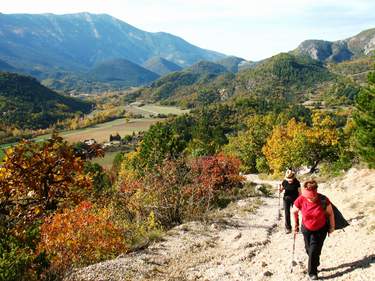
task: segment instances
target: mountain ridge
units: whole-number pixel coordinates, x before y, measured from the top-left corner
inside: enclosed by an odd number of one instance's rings
[[[2,31],[0,35],[0,58],[15,67],[25,66],[29,68],[37,67],[44,68],[52,68],[59,66],[66,70],[87,70],[99,62],[115,58],[124,58],[140,65],[155,54],[182,66],[188,66],[203,59],[215,60],[226,56],[217,52],[206,50],[193,45],[178,36],[163,32],[146,32],[118,19],[106,14],[84,13],[59,15],[51,14],[0,14],[0,26]]]
[[[353,59],[365,56],[369,56],[371,52],[375,50],[375,28],[371,28],[363,31],[355,35],[348,38],[342,40],[332,41],[321,40],[313,39],[306,40],[300,43],[298,47],[290,52],[297,54],[303,55],[307,55],[314,59],[318,60],[322,62],[334,62],[336,63]]]
[[[171,72],[178,71],[182,70],[182,67],[176,64],[161,57],[153,57],[144,62],[142,66],[147,69],[161,76],[165,75]]]

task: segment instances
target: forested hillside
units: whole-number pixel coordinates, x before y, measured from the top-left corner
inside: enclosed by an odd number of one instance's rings
[[[91,110],[93,105],[91,103],[58,94],[43,86],[35,79],[28,76],[24,76],[12,73],[0,72],[0,109],[1,115],[0,120],[2,126],[15,127],[21,129],[32,129],[45,128],[53,124],[57,121],[79,114],[86,113]]]
[[[255,98],[276,99],[282,101],[289,101],[300,103],[307,102],[324,103],[340,105],[353,104],[354,98],[360,86],[347,77],[346,71],[351,71],[345,66],[332,66],[328,68],[322,63],[308,57],[304,57],[283,53],[265,60],[251,68],[240,71],[236,74],[228,71],[224,67],[210,63],[201,63],[182,71],[172,73],[161,78],[132,95],[133,100],[138,99],[156,101],[166,104],[179,105],[183,107],[195,107],[216,102],[224,102],[240,98]]]
[[[125,59],[113,59],[115,60],[105,61],[98,64],[85,75],[87,79],[93,82],[97,81],[100,82],[112,82],[114,85],[114,87],[125,87],[143,85],[148,83],[158,78],[159,75]]]
[[[171,72],[178,71],[182,69],[182,67],[176,64],[161,57],[153,57],[143,63],[143,67],[144,67],[149,70],[160,75],[161,76],[165,75]]]
[[[206,61],[202,61],[194,65],[181,71],[174,72],[166,75],[157,80],[147,87],[141,89],[132,96],[149,101],[157,102],[161,101],[167,104],[177,104],[181,101],[180,105],[187,107],[189,107],[195,103],[197,98],[198,99],[202,98],[202,103],[209,103],[219,100],[216,93],[206,90],[205,86],[217,78],[222,75],[232,77],[233,75],[223,66],[219,64]]]
[[[217,61],[215,62],[217,63],[224,66],[227,70],[233,73],[237,73],[240,69],[240,66],[244,63],[246,63],[246,60],[243,59],[238,57],[230,56],[225,58],[224,58]]]

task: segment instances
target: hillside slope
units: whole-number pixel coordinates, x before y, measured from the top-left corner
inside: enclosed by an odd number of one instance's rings
[[[303,100],[310,93],[315,91],[325,83],[334,80],[335,75],[328,70],[322,63],[307,57],[296,56],[286,53],[282,53],[265,60],[257,65],[253,68],[239,72],[236,78],[237,87],[237,91],[236,95],[240,95],[244,93],[249,92],[254,95],[273,98],[278,98],[290,100]]]
[[[186,107],[190,102],[191,99],[193,103],[203,97],[202,102],[211,102],[216,101],[215,97],[211,100],[207,97],[204,86],[222,75],[229,74],[233,76],[225,67],[219,64],[207,61],[201,61],[183,70],[170,73],[162,77],[155,81],[148,87],[143,88],[138,91],[136,95],[147,101],[167,101],[167,103],[175,104],[181,102]]]
[[[178,65],[172,62],[160,57],[153,57],[146,61],[143,65],[143,67],[149,70],[162,76],[175,71],[179,71],[183,68]]]
[[[91,70],[86,74],[87,79],[93,81],[106,82],[110,82],[118,84],[124,87],[129,86],[135,86],[148,83],[160,77],[155,73],[148,70],[132,62],[125,59],[114,59],[112,60],[106,61],[99,63]]]
[[[216,62],[216,63],[222,65],[229,71],[233,73],[237,73],[239,70],[240,65],[242,65],[247,62],[246,61],[243,59],[238,57],[230,56],[217,61]],[[248,62],[248,63],[252,63],[250,62]]]
[[[103,280],[207,280],[211,281],[222,280],[271,280],[275,281],[286,280],[294,281],[307,280],[306,275],[307,256],[304,249],[302,233],[297,235],[294,261],[292,265],[293,236],[284,233],[283,218],[278,216],[278,197],[261,198],[262,205],[256,209],[260,199],[252,198],[238,201],[211,216],[206,222],[191,222],[170,230],[162,240],[141,251],[119,257],[113,260],[93,265],[74,272],[64,281]],[[375,239],[374,203],[375,199],[375,171],[366,169],[360,170],[352,169],[344,177],[320,184],[319,191],[328,195],[344,214],[351,224],[345,231],[336,231],[326,240],[321,257],[320,278],[327,280],[347,280],[370,281],[375,275],[375,256],[373,250]],[[256,176],[252,176],[250,181],[262,183]],[[275,186],[276,182],[267,182]]]
[[[15,68],[4,61],[2,60],[0,60],[0,71],[9,72],[13,72],[17,71],[16,68]]]
[[[243,70],[235,74],[231,73],[223,66],[217,63],[205,62],[201,62],[179,72],[175,72],[165,76],[155,81],[149,87],[139,90],[138,95],[144,100],[148,100],[166,103],[167,104],[177,104],[184,107],[193,107],[199,105],[205,105],[237,98],[259,98],[280,100],[284,101],[303,102],[325,89],[327,85],[335,82],[337,75],[331,72],[320,62],[307,57],[303,57],[285,53],[281,53],[263,61],[252,68]]]
[[[72,117],[78,113],[88,113],[92,108],[92,104],[84,101],[61,95],[45,87],[32,77],[20,75],[14,73],[0,72],[0,124],[7,126],[15,126],[23,129],[28,128],[30,129],[45,128],[51,125],[57,121],[68,117]]]

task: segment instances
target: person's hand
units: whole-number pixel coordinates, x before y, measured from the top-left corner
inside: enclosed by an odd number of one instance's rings
[[[329,236],[333,233],[335,229],[332,227],[330,227],[328,231],[328,236]]]
[[[297,234],[299,233],[299,227],[297,224],[294,228],[294,233]]]
[[[279,189],[278,190],[280,194],[283,190],[283,187],[280,183],[279,185]]]

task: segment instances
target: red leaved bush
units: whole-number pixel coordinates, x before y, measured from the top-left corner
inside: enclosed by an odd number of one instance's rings
[[[51,258],[51,266],[49,270],[56,274],[60,274],[73,266],[81,266],[86,265],[115,257],[117,255],[126,251],[127,247],[123,237],[124,231],[110,220],[110,210],[103,208],[95,211],[91,202],[83,202],[73,209],[66,209],[63,213],[59,213],[46,219],[44,223],[41,227],[41,241],[38,246],[37,253],[45,252]]]
[[[194,159],[191,164],[191,168],[194,175],[196,175],[195,181],[201,185],[203,189],[208,191],[229,190],[236,187],[240,186],[244,179],[243,177],[239,175],[239,171],[241,163],[239,159],[231,156],[218,155],[216,156],[206,156]]]

